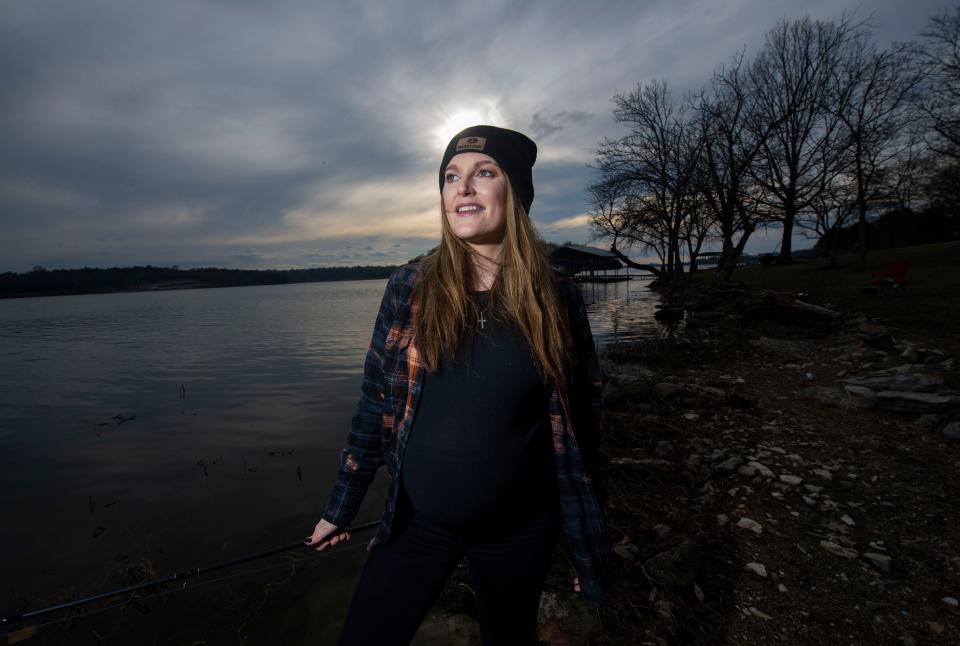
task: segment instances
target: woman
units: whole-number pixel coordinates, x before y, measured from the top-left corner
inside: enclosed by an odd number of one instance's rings
[[[560,526],[564,527],[579,578],[575,589],[597,606],[613,575],[597,482],[600,374],[583,303],[574,284],[557,280],[528,214],[533,198],[532,170],[537,146],[521,133],[491,126],[475,126],[458,133],[447,146],[440,168],[442,239],[436,251],[418,263],[397,270],[388,282],[365,364],[362,392],[333,493],[308,543],[320,551],[349,538],[349,526],[378,467],[385,462],[392,477],[384,513],[341,634],[341,644],[408,644],[460,558],[466,557],[477,598],[482,640],[487,644],[533,643],[540,595]]]

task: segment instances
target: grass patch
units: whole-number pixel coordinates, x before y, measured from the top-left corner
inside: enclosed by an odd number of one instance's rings
[[[960,241],[867,252],[867,270],[859,270],[859,256],[855,254],[839,256],[835,267],[830,267],[830,259],[820,259],[783,266],[738,268],[732,278],[752,288],[810,294],[812,301],[849,313],[859,312],[895,329],[908,340],[931,345],[954,354],[960,347]],[[891,297],[863,293],[863,288],[869,285],[874,272],[887,270],[894,260],[907,260],[906,287]],[[713,277],[713,272],[703,272],[699,279],[708,280]]]

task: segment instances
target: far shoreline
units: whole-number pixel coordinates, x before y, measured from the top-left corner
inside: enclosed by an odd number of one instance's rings
[[[227,287],[283,285],[305,283],[387,279],[397,266],[358,266],[291,270],[237,270],[213,268],[187,270],[147,267],[103,269],[43,270],[17,275],[7,274],[0,276],[0,287],[5,287],[6,291],[0,291],[0,299],[32,298],[58,296],[167,291]],[[43,284],[49,285],[50,289],[42,289]],[[200,278],[180,277],[192,275]]]

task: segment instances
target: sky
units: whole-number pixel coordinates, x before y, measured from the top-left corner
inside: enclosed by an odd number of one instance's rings
[[[739,51],[756,52],[767,30],[784,18],[838,19],[844,11],[871,21],[878,46],[916,38],[930,16],[952,5],[934,0],[710,0],[410,2],[256,2],[252,0],[60,0],[1,0],[0,21],[0,271],[140,265],[261,269],[401,263],[434,247],[440,232],[438,172],[444,145],[460,128],[482,122],[524,131],[540,149],[534,172],[536,196],[530,215],[547,241],[591,243],[584,189],[595,176],[589,165],[601,140],[624,134],[613,119],[611,98],[653,78],[665,79],[677,98],[706,84],[713,70]],[[777,234],[757,234],[747,250],[772,251]]]

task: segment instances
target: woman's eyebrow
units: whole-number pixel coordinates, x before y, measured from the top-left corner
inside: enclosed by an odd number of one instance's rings
[[[473,165],[474,168],[484,165],[488,164],[498,166],[495,160],[482,160],[475,163]],[[461,169],[454,163],[449,163],[445,170],[455,169],[456,171]]]

